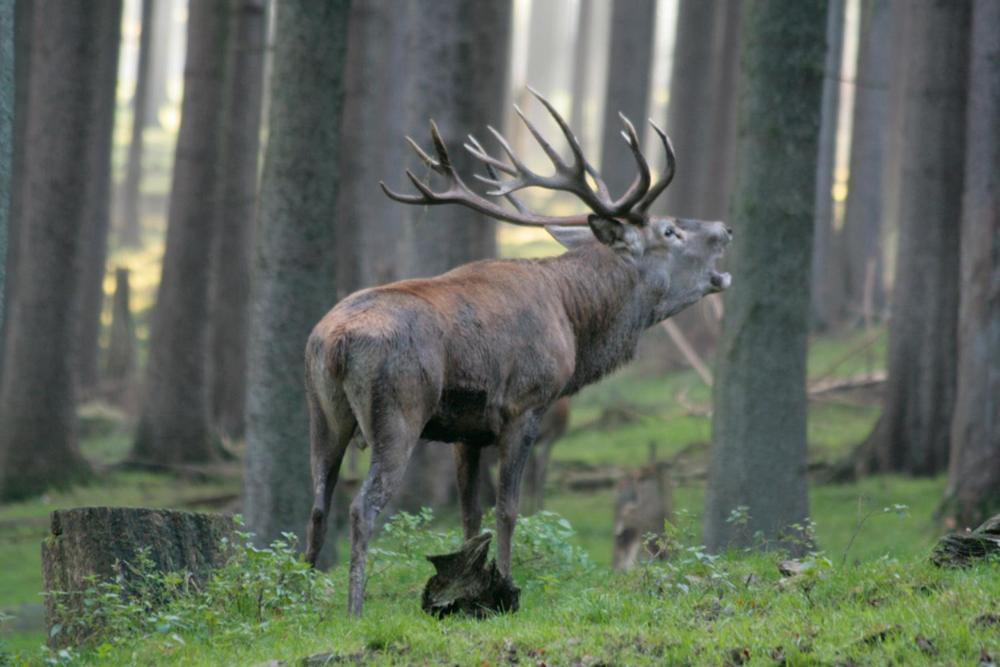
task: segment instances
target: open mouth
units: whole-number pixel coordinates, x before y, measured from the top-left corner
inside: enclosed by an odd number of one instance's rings
[[[721,256],[721,253],[712,260],[710,267],[710,287],[713,292],[720,292],[728,288],[731,283],[731,275],[727,272],[720,272],[715,268],[715,264]]]

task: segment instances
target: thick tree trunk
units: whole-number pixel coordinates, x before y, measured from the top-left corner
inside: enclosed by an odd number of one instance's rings
[[[16,284],[19,244],[19,234],[24,185],[24,164],[28,107],[29,72],[33,8],[33,2],[29,0],[17,0],[14,4],[13,33],[13,81],[11,90],[13,94],[13,113],[12,136],[13,147],[10,177],[10,200],[7,224],[7,236],[6,247],[3,251],[5,260],[5,278],[1,297],[9,314]],[[0,380],[3,376],[5,359],[5,342],[10,324],[10,316],[0,319]]]
[[[889,347],[889,373],[883,415],[869,439],[868,463],[876,470],[932,476],[948,466],[951,420],[955,397],[956,346],[959,284],[960,217],[963,181],[970,2],[908,2],[904,35],[907,57],[902,83],[904,95],[902,173],[900,185],[900,229]]]
[[[960,252],[961,278],[958,335],[957,391],[951,425],[951,455],[945,510],[959,528],[975,525],[1000,509],[1000,330],[1000,30],[1000,4],[989,0],[976,0],[973,9],[965,165],[965,191],[963,205]]]
[[[84,394],[94,389],[99,381],[99,348],[100,318],[104,300],[104,283],[111,210],[112,167],[111,163],[112,141],[115,112],[119,49],[121,34],[122,0],[103,0],[91,9],[99,23],[97,41],[98,54],[88,78],[94,90],[87,128],[88,146],[85,167],[87,179],[80,257],[79,278],[77,285],[75,360],[78,385]]]
[[[282,0],[276,4],[276,30],[269,123],[269,138],[263,170],[248,360],[247,444],[245,488],[245,513],[258,542],[267,543],[288,531],[303,537],[312,501],[309,465],[309,431],[302,371],[306,340],[314,325],[336,301],[336,227],[341,117],[349,3],[345,0],[318,4],[304,0]]]
[[[513,8],[509,0],[473,4],[458,0],[440,0],[433,3],[412,3],[409,21],[408,135],[422,138],[428,135],[427,118],[435,119],[459,173],[473,173],[475,161],[460,147],[469,133],[482,137],[486,126],[502,127],[507,98],[507,64]],[[409,208],[399,212],[407,222],[405,228],[408,251],[408,276],[434,276],[474,260],[496,255],[495,222],[460,207]],[[425,505],[438,506],[454,498],[454,470],[450,451],[442,445],[423,443],[413,452],[399,497],[399,507],[414,511]],[[412,156],[410,166],[419,174],[424,168]],[[399,179],[398,170],[390,180]]]
[[[834,204],[832,190],[836,158],[845,21],[846,0],[829,0],[826,21],[826,49],[818,155],[816,170],[814,233],[812,253],[811,304],[813,323],[816,328],[825,329],[834,324],[842,299],[842,280],[839,274],[838,259],[842,254],[834,225]]]
[[[4,342],[6,363],[0,390],[0,498],[10,500],[38,494],[50,486],[63,486],[87,475],[88,468],[77,447],[75,407],[76,383],[73,372],[74,303],[88,173],[79,167],[87,162],[87,123],[95,90],[88,77],[98,55],[99,20],[89,6],[52,0],[37,0],[34,7],[32,70],[29,107],[32,111],[26,129],[30,151],[25,154],[24,194],[18,268],[20,282],[10,306],[10,328]]]
[[[392,0],[355,0],[350,11],[345,82],[345,99],[340,170],[341,186],[338,213],[338,267],[337,284],[340,297],[362,288],[393,281],[401,277],[405,213],[399,205],[383,195],[377,185],[380,180],[396,178],[399,166],[405,160],[405,94],[406,54],[404,49],[407,6]]]
[[[890,0],[871,0],[862,5],[861,26],[851,144],[850,177],[842,235],[843,260],[837,268],[837,280],[841,283],[842,295],[841,311],[833,316],[837,319],[859,323],[868,309],[876,317],[884,311],[882,230],[884,214],[884,175],[889,146],[890,81],[892,60],[892,32]]]
[[[141,187],[142,181],[143,131],[146,127],[149,102],[149,87],[152,59],[152,44],[154,25],[154,7],[153,0],[143,0],[142,5],[141,30],[135,87],[132,104],[133,112],[131,138],[128,155],[125,182],[123,188],[122,225],[120,235],[122,246],[136,247],[141,244],[142,214]]]
[[[213,420],[220,433],[231,438],[241,438],[245,430],[246,355],[249,316],[249,304],[257,189],[267,8],[265,0],[239,0],[235,5],[225,93],[223,148],[220,158],[219,195],[216,203],[217,229],[214,236],[210,292],[211,314],[209,331],[211,402]]]
[[[10,194],[12,158],[12,141],[13,133],[12,122],[15,110],[14,41],[14,0],[0,0],[0,330],[3,326],[5,306],[4,302],[8,237],[11,198]]]
[[[713,443],[706,510],[705,543],[713,550],[749,543],[758,530],[769,540],[780,539],[808,515],[806,471],[806,348],[809,314],[809,279],[813,228],[815,178],[821,103],[826,2],[817,0],[788,3],[775,0],[744,2],[741,35],[740,140],[732,225],[735,230],[731,268],[735,281],[726,298],[725,324],[714,385]],[[749,508],[749,518],[744,526],[726,520],[740,506]],[[780,299],[774,296],[775,285],[782,285]]]
[[[608,73],[606,87],[600,171],[613,197],[620,197],[635,177],[635,161],[618,133],[622,124],[618,114],[623,113],[639,128],[643,126],[648,115],[656,9],[656,0],[614,0],[612,12]]]
[[[191,3],[183,105],[174,166],[166,246],[162,275],[150,331],[149,359],[146,372],[142,411],[131,457],[136,463],[170,464],[208,461],[217,455],[210,438],[207,366],[210,262],[213,233],[213,206],[217,192],[217,172],[224,92],[223,82],[230,6],[224,2],[197,2]]]

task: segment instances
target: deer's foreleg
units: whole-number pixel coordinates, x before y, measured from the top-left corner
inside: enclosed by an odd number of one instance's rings
[[[453,444],[455,459],[458,491],[464,535],[466,540],[476,536],[480,533],[483,513],[480,498],[480,447],[461,443]]]
[[[537,434],[537,416],[532,412],[523,415],[509,424],[499,438],[499,477],[496,509],[497,523],[497,563],[501,576],[511,578],[511,555],[512,537],[517,518],[521,480],[531,447]]]

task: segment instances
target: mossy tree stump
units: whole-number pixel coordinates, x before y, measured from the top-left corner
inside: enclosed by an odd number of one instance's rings
[[[492,534],[487,532],[466,541],[459,551],[447,554],[426,556],[438,572],[426,583],[422,597],[422,609],[439,618],[456,613],[479,618],[498,612],[514,612],[518,610],[520,590],[510,580],[501,576],[495,562],[487,560]]]
[[[232,516],[142,508],[90,507],[56,511],[51,514],[51,533],[42,543],[42,563],[46,594],[46,615],[50,645],[60,647],[81,641],[97,631],[83,608],[83,593],[95,578],[101,582],[119,578],[127,592],[136,575],[132,566],[143,549],[157,572],[187,572],[198,583],[204,582],[211,570],[224,564],[228,554],[222,538],[232,539],[235,527]]]
[[[962,567],[970,565],[974,562],[991,556],[1000,559],[1000,513],[987,520],[973,531],[953,532],[941,538],[935,548],[931,558],[934,563],[943,567]]]

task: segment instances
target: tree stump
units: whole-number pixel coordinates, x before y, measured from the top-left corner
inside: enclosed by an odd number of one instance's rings
[[[94,577],[101,582],[120,577],[126,591],[136,574],[128,565],[135,562],[140,549],[146,549],[156,571],[161,572],[187,571],[197,583],[203,582],[211,570],[224,564],[229,554],[221,539],[233,537],[235,525],[231,516],[155,509],[133,508],[94,507],[54,511],[51,517],[51,534],[42,542],[42,563],[46,594],[46,616],[50,645],[60,647],[83,641],[100,630],[88,624],[81,594],[90,584],[87,579]],[[52,632],[57,623],[61,628]]]
[[[514,585],[512,580],[502,578],[494,560],[486,563],[492,534],[488,532],[468,540],[458,552],[446,554],[426,556],[438,572],[427,581],[422,596],[422,609],[439,618],[456,613],[479,618],[498,612],[514,612],[518,611],[520,589]]]
[[[935,548],[931,558],[936,565],[943,567],[962,567],[970,565],[975,561],[991,556],[1000,556],[1000,513],[989,519],[973,531],[953,532],[941,538]]]

